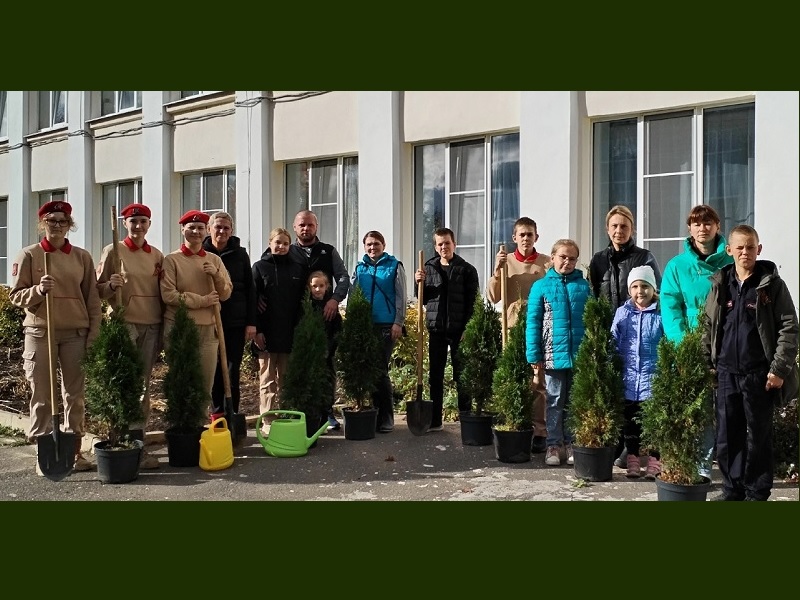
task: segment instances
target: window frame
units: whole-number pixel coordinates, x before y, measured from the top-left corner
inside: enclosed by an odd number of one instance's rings
[[[0,235],[0,285],[6,285],[9,283],[6,278],[8,270],[8,262],[9,258],[8,253],[8,212],[9,198],[4,196],[0,198],[0,232],[2,232]]]
[[[120,233],[120,239],[125,238],[123,222],[124,220],[120,213],[123,208],[133,201],[128,198],[123,200],[121,197],[122,186],[133,184],[133,194],[135,203],[142,203],[143,191],[142,179],[116,181],[102,184],[101,194],[100,235],[102,247],[105,247],[113,242],[113,234],[107,212],[107,202],[106,191],[113,186],[114,190],[114,204],[116,209],[117,219],[117,228]]]
[[[65,127],[68,123],[68,91],[39,91],[37,96],[39,105],[38,110],[38,119],[39,131],[45,131]],[[64,112],[63,121],[55,122],[55,112],[58,107],[58,103],[54,104],[54,93],[62,94],[64,105]],[[49,117],[47,125],[42,125],[42,100],[44,94],[48,94],[48,113]]]
[[[662,270],[667,260],[683,252],[683,242],[688,234],[685,228],[685,218],[691,208],[705,203],[706,156],[704,140],[706,113],[711,111],[749,107],[756,108],[753,100],[737,101],[659,111],[652,111],[622,116],[612,119],[598,119],[591,122],[591,166],[590,170],[592,213],[594,221],[591,230],[591,245],[593,253],[607,247],[609,243],[605,227],[605,215],[612,206],[620,203],[609,198],[606,210],[598,210],[598,193],[595,176],[598,166],[596,159],[597,124],[620,122],[635,120],[636,133],[635,218],[635,239],[638,246],[653,251]],[[649,135],[648,123],[657,120],[684,117],[691,117],[691,131],[690,135],[691,153],[689,169],[665,173],[646,173],[645,161],[650,159],[648,152]],[[690,175],[692,179],[689,187],[689,208],[678,219],[680,230],[676,236],[652,236],[648,234],[650,222],[646,213],[648,182],[671,176],[681,176]],[[674,243],[678,251],[664,260],[666,254],[656,247],[651,249],[651,244],[657,245],[661,243]],[[747,223],[753,225],[754,211],[749,214]]]
[[[228,212],[235,220],[236,216],[236,167],[226,167],[225,168],[200,171],[185,172],[181,173],[181,214],[194,209],[199,210],[210,215],[219,211]],[[208,197],[208,181],[210,177],[222,175],[222,207],[209,207],[210,201]],[[193,204],[189,205],[187,201],[187,178],[200,176],[199,206]]]
[[[107,116],[124,112],[140,110],[142,106],[142,91],[133,91],[134,97],[133,102],[133,106],[127,107],[120,107],[125,91],[100,91],[100,107],[101,116]],[[113,94],[113,101],[114,109],[109,112],[105,112],[106,94],[110,94]]]
[[[0,91],[0,140],[8,140],[8,91]]]

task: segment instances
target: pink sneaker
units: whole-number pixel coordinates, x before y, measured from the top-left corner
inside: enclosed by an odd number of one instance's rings
[[[639,478],[641,475],[641,465],[638,456],[628,454],[626,461],[627,470],[626,477],[631,478]]]
[[[649,456],[645,475],[645,478],[649,480],[654,480],[661,472],[661,464],[659,460],[654,457]]]

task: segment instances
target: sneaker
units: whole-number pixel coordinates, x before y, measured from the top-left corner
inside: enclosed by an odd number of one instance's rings
[[[438,432],[443,431],[443,424],[439,423],[441,424],[435,425],[432,424],[428,429],[428,432]]]
[[[626,461],[628,453],[626,448],[623,449],[619,457],[614,460],[614,466],[621,468],[626,468],[627,464]]]
[[[558,446],[549,446],[546,451],[545,464],[549,466],[561,466],[561,448]]]
[[[73,466],[73,470],[77,472],[83,472],[90,471],[94,470],[95,466],[93,463],[83,457],[80,452],[75,455],[75,461]]]
[[[566,444],[564,448],[565,448],[566,462],[569,465],[574,465],[574,460],[573,449],[572,444]]]
[[[158,469],[160,466],[160,462],[156,457],[149,454],[145,451],[142,451],[142,457],[140,463],[140,469],[150,470],[154,469]]]
[[[659,460],[649,455],[648,459],[645,476],[649,480],[654,480],[661,472],[661,464]]]
[[[640,461],[638,456],[634,456],[629,454],[626,459],[626,469],[627,467],[626,477],[631,478],[639,478],[641,475],[641,466]]]
[[[543,436],[534,436],[532,440],[531,453],[536,454],[545,452],[547,448],[546,443],[546,438]]]
[[[341,425],[335,417],[329,415],[328,420],[328,425],[327,430],[330,431],[337,431],[341,429]]]

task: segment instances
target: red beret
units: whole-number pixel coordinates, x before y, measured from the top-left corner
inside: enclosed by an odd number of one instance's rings
[[[201,222],[207,224],[211,216],[198,210],[190,210],[183,215],[179,220],[179,224],[184,225],[191,222]]]
[[[40,218],[50,213],[58,212],[62,212],[66,215],[71,215],[72,209],[71,205],[65,201],[51,201],[46,203],[39,209],[38,214]]]
[[[144,205],[136,203],[132,203],[123,208],[120,214],[123,218],[126,218],[136,216],[143,216],[149,218],[151,217],[151,209]]]

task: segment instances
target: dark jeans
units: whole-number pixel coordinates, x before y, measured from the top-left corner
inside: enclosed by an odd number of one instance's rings
[[[238,413],[240,398],[240,371],[245,345],[244,336],[245,326],[239,327],[229,327],[223,329],[226,349],[226,356],[228,365],[233,411]],[[224,413],[224,407],[225,393],[221,366],[218,358],[212,390],[212,413]],[[229,423],[228,429],[234,425]]]
[[[640,456],[640,451],[641,425],[638,421],[641,413],[642,401],[635,401],[625,400],[624,407],[624,420],[623,431],[624,447],[626,447],[630,456]],[[651,448],[647,450],[650,457],[659,458],[659,454],[656,449]]]
[[[381,375],[378,381],[376,390],[372,396],[373,406],[378,409],[377,424],[379,428],[383,426],[393,426],[394,422],[393,407],[393,390],[389,375],[389,365],[394,345],[394,342],[391,337],[391,326],[376,325],[374,329],[381,339],[382,345],[383,355],[379,365],[381,370]]]
[[[776,390],[766,391],[767,371],[741,375],[719,370],[717,374],[718,386],[715,407],[717,419],[716,442],[717,460],[722,476],[726,496],[742,499],[748,497],[757,500],[767,500],[771,493],[773,478],[772,420],[774,403],[780,391]]]
[[[452,336],[442,333],[429,332],[429,382],[433,413],[432,426],[441,426],[443,415],[444,375],[447,359],[447,353],[449,347],[454,380],[458,393],[458,408],[460,412],[469,411],[471,407],[471,399],[462,389],[460,378],[462,367],[459,354],[460,334]]]

